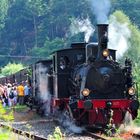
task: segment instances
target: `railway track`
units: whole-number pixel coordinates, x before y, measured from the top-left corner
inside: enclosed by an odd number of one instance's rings
[[[29,132],[25,131],[15,128],[10,125],[5,124],[1,123],[0,122],[0,127],[2,127],[10,130],[14,133],[18,135],[23,136],[26,138],[28,138],[34,140],[47,140],[47,139],[46,137],[42,137],[38,135],[35,135]],[[96,140],[111,140],[111,137],[107,137],[101,136],[102,135],[95,133],[97,132],[93,132],[86,130],[79,136],[85,136],[90,137]],[[140,138],[140,134],[138,134],[131,132],[133,133],[128,132],[129,134],[129,136],[127,138],[128,138],[131,140],[139,140]],[[124,137],[120,135],[118,138],[121,138],[125,140],[126,139],[125,137]],[[126,131],[125,135],[128,135]],[[43,121],[41,120],[41,122],[45,122]]]
[[[41,137],[37,135],[35,135],[25,131],[12,127],[9,125],[0,124],[0,128],[1,127],[8,129],[17,134],[28,138],[34,140],[47,140],[47,138]]]
[[[140,138],[140,134],[133,133],[132,136],[133,138],[134,136],[134,138],[139,140]]]
[[[87,131],[85,131],[84,134],[85,135],[93,138],[99,140],[111,140],[111,137],[105,138],[107,137],[100,136],[100,135],[93,132]],[[128,138],[130,140],[140,140],[140,134],[135,133],[131,133]],[[117,138],[122,138],[122,140],[123,140],[127,139],[123,137],[119,137]],[[116,138],[116,137],[115,136],[115,138]]]
[[[101,136],[98,134],[88,131],[84,131],[84,135],[94,138],[96,140],[108,140],[108,139],[102,136]]]

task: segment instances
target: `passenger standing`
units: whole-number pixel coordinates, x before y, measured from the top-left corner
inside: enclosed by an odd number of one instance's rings
[[[24,101],[25,105],[27,101],[29,96],[29,85],[27,81],[26,84],[24,87],[24,94],[25,96]]]
[[[2,95],[4,94],[4,88],[0,83],[0,99],[2,99]]]
[[[5,93],[4,88],[0,83],[0,99],[3,104],[4,104],[4,91]]]
[[[8,106],[11,106],[11,101],[9,97],[9,96],[11,92],[12,86],[9,82],[7,85],[7,90],[6,94],[7,92],[7,97],[5,101],[6,101],[7,104],[8,102]]]
[[[18,97],[18,101],[20,105],[23,105],[24,101],[24,88],[23,83],[19,83],[21,84],[17,87]]]
[[[7,85],[7,95],[9,98],[9,96],[12,86],[9,82]]]
[[[4,88],[3,101],[3,106],[5,106],[3,107],[8,106],[8,99],[7,88],[8,88],[6,83],[5,82]]]
[[[12,86],[9,96],[9,106],[14,106],[14,90]]]
[[[17,91],[17,87],[15,85],[13,90],[14,94],[14,105],[18,104],[17,103],[17,98],[18,94]]]

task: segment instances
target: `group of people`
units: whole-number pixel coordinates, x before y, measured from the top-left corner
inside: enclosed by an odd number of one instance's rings
[[[17,104],[18,103],[19,105],[23,105],[26,104],[28,98],[31,93],[31,88],[28,82],[27,81],[23,81],[20,83],[19,84],[15,83],[10,83],[10,81],[8,81],[8,82],[4,84],[5,85],[0,84],[0,101],[1,101],[3,106],[5,107],[6,106],[13,106]]]

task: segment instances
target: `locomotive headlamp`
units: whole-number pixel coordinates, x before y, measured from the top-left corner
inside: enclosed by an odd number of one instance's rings
[[[107,49],[103,50],[103,55],[104,57],[108,57],[109,55],[109,51],[110,50]]]
[[[134,95],[135,94],[135,90],[134,87],[130,87],[128,90],[129,95]]]
[[[82,95],[84,96],[88,96],[90,92],[90,90],[86,88],[82,90]]]

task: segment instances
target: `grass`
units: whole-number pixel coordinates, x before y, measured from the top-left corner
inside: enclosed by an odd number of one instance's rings
[[[6,112],[13,109],[17,112],[22,112],[28,109],[29,108],[25,105],[17,105],[13,107],[7,107],[9,106],[4,107],[6,111]]]
[[[0,140],[8,140],[9,139],[10,131],[6,129],[2,128],[0,128]]]
[[[62,133],[59,127],[56,127],[54,132],[53,135],[48,135],[48,140],[64,140]]]
[[[23,134],[22,136],[18,134],[13,133],[10,129],[0,128],[0,140],[18,140],[22,139],[23,140],[27,140],[27,139]],[[28,140],[29,140],[29,139],[28,138]]]
[[[8,122],[8,125],[12,125],[11,124],[14,120],[14,112],[12,111],[21,112],[23,112],[27,110],[28,109],[27,106],[23,105],[22,106],[20,105],[16,105],[14,108],[14,111],[13,108],[13,107],[3,107],[1,103],[0,105],[0,120],[3,120],[4,122]],[[1,127],[0,128],[0,140],[17,140],[18,135],[16,135],[12,132],[10,128],[8,129]],[[24,136],[23,137],[24,139]]]
[[[4,121],[11,121],[11,123],[14,119],[13,110],[12,109],[10,110],[6,110],[2,105],[1,103],[0,105],[0,119]]]
[[[0,119],[4,121],[11,122],[14,120],[13,112],[11,109],[10,111],[6,109],[1,105],[3,104],[0,104]],[[0,140],[9,140],[10,133],[10,129],[5,129],[1,127],[0,128]]]

